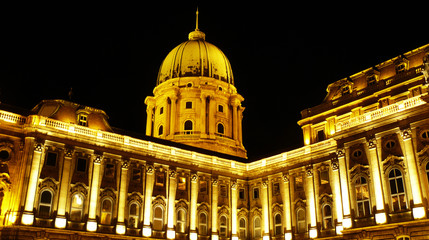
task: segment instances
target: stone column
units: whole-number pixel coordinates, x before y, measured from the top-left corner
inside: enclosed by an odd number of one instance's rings
[[[217,218],[218,212],[218,181],[217,179],[213,179],[212,182],[212,204],[211,208],[212,216],[212,240],[218,240]]]
[[[64,152],[64,158],[62,171],[61,178],[60,189],[59,194],[60,194],[58,202],[58,207],[57,216],[55,220],[55,227],[58,228],[65,228],[67,220],[65,215],[66,211],[66,205],[68,197],[70,178],[71,173],[72,169],[71,166],[72,156],[73,150],[71,149],[66,148]]]
[[[264,240],[269,240],[270,238],[270,231],[269,226],[270,222],[269,213],[268,194],[268,184],[269,184],[267,180],[263,180],[262,183],[261,195],[262,213],[264,226],[263,239]]]
[[[386,213],[384,207],[384,194],[381,175],[380,166],[378,158],[377,149],[377,142],[375,138],[368,140],[366,147],[369,153],[369,159],[371,175],[374,189],[375,193],[376,205],[375,219],[377,224],[382,224],[387,222]]]
[[[191,179],[191,191],[190,210],[190,217],[191,215],[190,222],[190,240],[197,240],[198,236],[197,231],[196,233],[197,219],[197,209],[198,189],[198,175],[196,174],[192,174]]]
[[[121,171],[120,186],[119,193],[118,214],[118,218],[116,228],[116,233],[119,234],[125,234],[126,230],[125,221],[125,212],[128,189],[127,190],[128,174],[128,170],[129,162],[127,161],[122,162]]]
[[[202,138],[206,138],[207,137],[206,120],[206,103],[207,96],[204,94],[202,94],[201,97],[201,111],[200,115],[201,133]]]
[[[154,166],[148,165],[146,169],[146,179],[145,190],[144,215],[143,228],[142,232],[143,236],[148,237],[150,237],[152,233],[151,226],[151,215],[152,195],[155,175],[154,172]]]
[[[233,99],[235,100],[232,101],[233,117],[233,139],[237,142],[239,141],[238,132],[238,108],[239,104],[238,100]]]
[[[27,189],[27,194],[24,207],[24,212],[21,220],[22,224],[27,225],[32,225],[34,221],[34,215],[33,211],[34,205],[34,201],[36,197],[36,192],[38,181],[41,163],[44,150],[43,144],[39,143],[35,143],[34,138],[30,137],[26,137],[25,140],[26,144],[34,145],[33,152],[33,156],[31,162],[31,166],[28,186]]]
[[[310,222],[309,237],[312,238],[317,238],[318,234],[317,229],[317,220],[316,209],[315,198],[314,183],[314,179],[313,166],[311,165],[306,167],[306,194],[309,208],[310,218]]]
[[[407,128],[401,132],[404,148],[404,154],[406,163],[409,171],[409,175],[413,202],[412,211],[414,219],[418,219],[425,218],[426,216],[424,205],[422,199],[421,184],[419,180],[419,175],[418,166],[416,162],[416,158],[414,152],[411,135],[411,129]]]
[[[237,191],[237,181],[235,180],[231,182],[231,231],[232,237],[231,235],[231,240],[238,240],[237,227],[237,204],[238,200]]]
[[[92,180],[90,190],[89,212],[88,216],[87,227],[87,231],[96,231],[98,226],[97,227],[96,215],[98,199],[100,182],[101,182],[100,175],[101,170],[102,156],[96,155],[93,161],[93,167]]]
[[[174,219],[175,211],[175,201],[177,186],[177,174],[175,170],[170,170],[169,175],[169,184],[168,205],[168,211],[167,232],[167,238],[170,239],[175,239]]]
[[[146,110],[147,114],[146,131],[146,135],[148,136],[152,136],[152,131],[153,115],[153,107],[152,105],[148,105]]]
[[[283,179],[281,187],[281,193],[283,205],[283,221],[285,224],[285,234],[284,236],[285,240],[291,240],[292,238],[292,228],[291,209],[290,188],[289,174],[288,173],[284,173],[283,175]]]
[[[171,138],[172,138],[176,131],[176,114],[177,110],[176,109],[177,105],[176,103],[177,97],[175,96],[170,96],[171,105],[170,116],[170,133],[169,133]]]
[[[352,227],[352,222],[350,210],[349,191],[348,185],[347,164],[345,157],[345,153],[344,149],[338,149],[337,152],[338,163],[340,174],[339,173],[340,180],[341,194],[342,198],[343,216],[343,228],[348,228]]]
[[[245,108],[243,107],[239,107],[238,118],[238,140],[240,145],[243,145],[242,132],[242,126],[243,112]]]
[[[215,133],[216,121],[215,123],[216,117],[216,111],[215,100],[213,96],[210,96],[209,111],[209,120],[208,125],[210,138],[215,138]]]
[[[335,157],[331,160],[331,164],[333,183],[333,193],[335,205],[336,214],[337,218],[336,233],[338,234],[342,234],[343,228],[343,208],[341,190],[340,184],[339,169],[339,164],[338,159],[339,158]]]

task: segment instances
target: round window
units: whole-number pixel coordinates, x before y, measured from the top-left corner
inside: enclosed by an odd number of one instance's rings
[[[422,131],[421,130],[420,137],[424,140],[429,140],[429,130],[427,129]]]
[[[361,157],[363,153],[362,152],[360,149],[358,149],[352,152],[352,156],[355,158],[357,158]]]
[[[393,140],[389,140],[387,141],[386,141],[385,145],[384,145],[386,149],[393,149],[396,145],[395,141]]]
[[[9,151],[2,149],[4,150],[0,150],[0,161],[5,161],[9,160],[10,155]]]

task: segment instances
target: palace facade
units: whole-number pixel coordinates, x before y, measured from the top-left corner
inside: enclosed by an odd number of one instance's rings
[[[229,61],[220,49],[205,41],[205,35],[196,26],[188,40],[171,51],[161,65],[153,96],[146,97],[147,113],[146,136],[124,133],[109,126],[107,114],[102,110],[63,100],[44,100],[29,111],[0,103],[0,233],[2,239],[189,239],[193,240],[244,239],[393,239],[397,240],[428,239],[429,231],[428,209],[429,187],[429,97],[428,92],[429,44],[428,44],[328,85],[326,98],[320,105],[301,111],[302,119],[297,123],[302,127],[304,139],[303,147],[265,158],[247,160],[242,138],[243,97],[237,92]]]

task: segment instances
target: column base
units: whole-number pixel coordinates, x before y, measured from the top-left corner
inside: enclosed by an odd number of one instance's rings
[[[67,221],[65,217],[66,216],[57,216],[55,220],[55,227],[58,228],[65,228],[66,226]]]
[[[421,219],[426,217],[426,214],[424,206],[417,206],[412,209],[413,218],[416,219]]]
[[[93,232],[97,231],[98,225],[96,220],[95,219],[93,220],[89,220],[87,221],[87,225],[86,227],[87,231]]]
[[[232,240],[239,240],[238,235],[236,234],[232,234],[231,239]]]
[[[34,221],[34,216],[32,212],[24,212],[22,216],[21,223],[25,225],[32,225]]]
[[[152,232],[151,227],[146,225],[147,226],[143,226],[142,233],[143,236],[147,237],[151,237]]]
[[[342,225],[344,229],[351,228],[352,226],[352,220],[350,215],[346,216],[344,216],[343,220]]]
[[[287,240],[292,240],[292,232],[288,231],[284,234],[284,239]]]
[[[317,232],[317,228],[315,227],[311,227],[309,231],[309,237],[312,238],[317,238],[318,234]]]
[[[171,228],[168,228],[166,233],[167,237],[167,239],[175,239],[175,230]]]
[[[342,235],[342,231],[344,230],[344,224],[340,222],[341,223],[337,223],[336,228],[336,234],[338,235]]]
[[[269,233],[264,233],[263,236],[263,240],[270,240],[270,236]]]
[[[376,224],[383,224],[387,222],[386,212],[385,214],[384,210],[383,210],[379,211],[379,212],[375,214],[375,218]]]
[[[116,232],[117,234],[121,234],[122,235],[126,233],[126,227],[124,223],[118,223],[116,226]]]
[[[211,240],[218,240],[219,238],[218,234],[216,233],[212,233],[211,238]]]
[[[194,230],[190,230],[190,232],[189,236],[190,240],[197,240],[198,239],[198,235],[196,231]]]

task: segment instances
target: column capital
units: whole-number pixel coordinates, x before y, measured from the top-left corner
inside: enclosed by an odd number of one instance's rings
[[[192,174],[191,177],[191,182],[192,182],[196,183],[198,179],[198,175],[196,174]]]
[[[406,129],[401,129],[401,132],[400,132],[403,139],[403,140],[407,140],[411,139],[411,129],[409,128],[404,128]]]
[[[43,148],[43,144],[39,142],[36,142],[34,147],[34,151],[38,152],[42,152]]]
[[[268,188],[268,180],[263,180],[262,183],[262,187],[264,188]]]
[[[124,160],[121,165],[121,168],[124,169],[128,169],[129,167],[130,162],[128,160]]]
[[[154,174],[154,166],[150,165],[147,165],[146,168],[146,174]]]
[[[311,165],[307,165],[309,166],[306,166],[305,172],[306,172],[307,177],[313,177],[313,166]]]
[[[336,154],[338,158],[343,157],[345,156],[345,152],[344,148],[338,148],[336,152]]]
[[[94,160],[93,160],[95,164],[101,164],[103,157],[102,155],[95,155],[95,156]]]
[[[169,177],[175,179],[177,176],[177,172],[175,170],[171,170],[171,168],[169,172]]]
[[[339,169],[339,162],[337,157],[335,157],[331,159],[331,166],[332,170],[336,171],[337,170]]]
[[[217,186],[218,184],[218,179],[213,178],[212,180],[212,184],[213,186]]]
[[[283,172],[282,179],[284,183],[289,183],[290,179],[289,174],[288,172],[284,173]]]
[[[375,149],[377,144],[376,143],[376,138],[369,138],[367,141],[367,145],[369,149]]]
[[[232,190],[236,190],[237,188],[237,182],[238,181],[235,180],[231,181],[231,188]]]
[[[71,158],[74,152],[74,148],[72,147],[65,147],[64,150],[64,156],[68,158]]]

